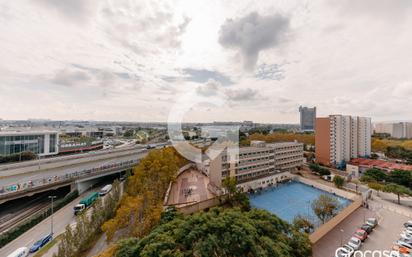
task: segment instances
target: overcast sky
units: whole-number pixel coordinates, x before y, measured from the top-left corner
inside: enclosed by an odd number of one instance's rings
[[[223,96],[225,105],[198,104],[185,115],[185,121],[232,121],[251,120],[258,122],[298,123],[298,105],[318,106],[318,116],[333,114],[352,114],[372,117],[373,121],[412,120],[412,0],[326,0],[294,1],[290,0],[270,1],[219,0],[147,1],[38,0],[34,1],[0,1],[0,119],[20,119],[33,118],[135,121],[166,121],[171,110],[188,91],[207,97]]]

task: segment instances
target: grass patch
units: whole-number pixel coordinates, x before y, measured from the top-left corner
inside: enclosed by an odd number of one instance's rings
[[[44,255],[46,253],[55,245],[56,245],[57,242],[60,241],[63,235],[64,234],[60,234],[49,243],[38,251],[33,257],[40,257]]]

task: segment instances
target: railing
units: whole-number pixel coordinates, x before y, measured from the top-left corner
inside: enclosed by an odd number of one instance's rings
[[[20,193],[26,191],[31,191],[34,189],[55,184],[62,184],[70,182],[76,179],[89,177],[98,174],[110,171],[132,167],[138,164],[140,160],[136,159],[134,160],[126,161],[105,165],[99,167],[63,174],[65,175],[55,176],[34,180],[30,180],[26,182],[14,184],[8,186],[0,187],[0,196],[3,196],[11,194]]]

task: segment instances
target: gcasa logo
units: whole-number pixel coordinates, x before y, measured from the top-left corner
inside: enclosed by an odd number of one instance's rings
[[[344,257],[400,257],[404,256],[402,255],[397,251],[385,250],[373,250],[375,251],[368,250],[362,251],[358,250],[353,252],[354,253],[350,252],[345,248],[341,247],[336,250],[335,255],[335,256]]]

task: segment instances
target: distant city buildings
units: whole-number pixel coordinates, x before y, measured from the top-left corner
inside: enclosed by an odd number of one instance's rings
[[[59,136],[57,131],[0,131],[0,156],[7,156],[24,152],[31,152],[40,156],[56,155],[58,151]]]
[[[380,134],[387,134],[394,138],[398,138],[399,139],[403,138],[408,139],[412,138],[412,123],[410,122],[400,122],[396,123],[375,123],[374,126],[374,132]]]
[[[371,134],[372,130],[371,123],[371,118],[339,115],[330,115],[329,117],[320,118],[316,118],[315,144],[316,152],[316,161],[321,164],[338,167],[342,167],[353,158],[370,156],[371,152]]]
[[[290,176],[289,172],[297,170],[297,168],[303,165],[303,144],[296,142],[289,142],[268,144],[262,141],[252,141],[250,147],[243,147],[239,149],[239,154],[237,162],[230,162],[228,152],[224,151],[217,157],[210,161],[208,171],[210,181],[216,186],[221,187],[222,182],[225,178],[232,177],[236,178],[239,186],[246,190],[262,187],[279,182],[283,179]]]
[[[301,106],[299,107],[300,117],[300,130],[303,131],[314,131],[315,127],[316,119],[316,107],[311,108],[307,107],[303,107]]]

